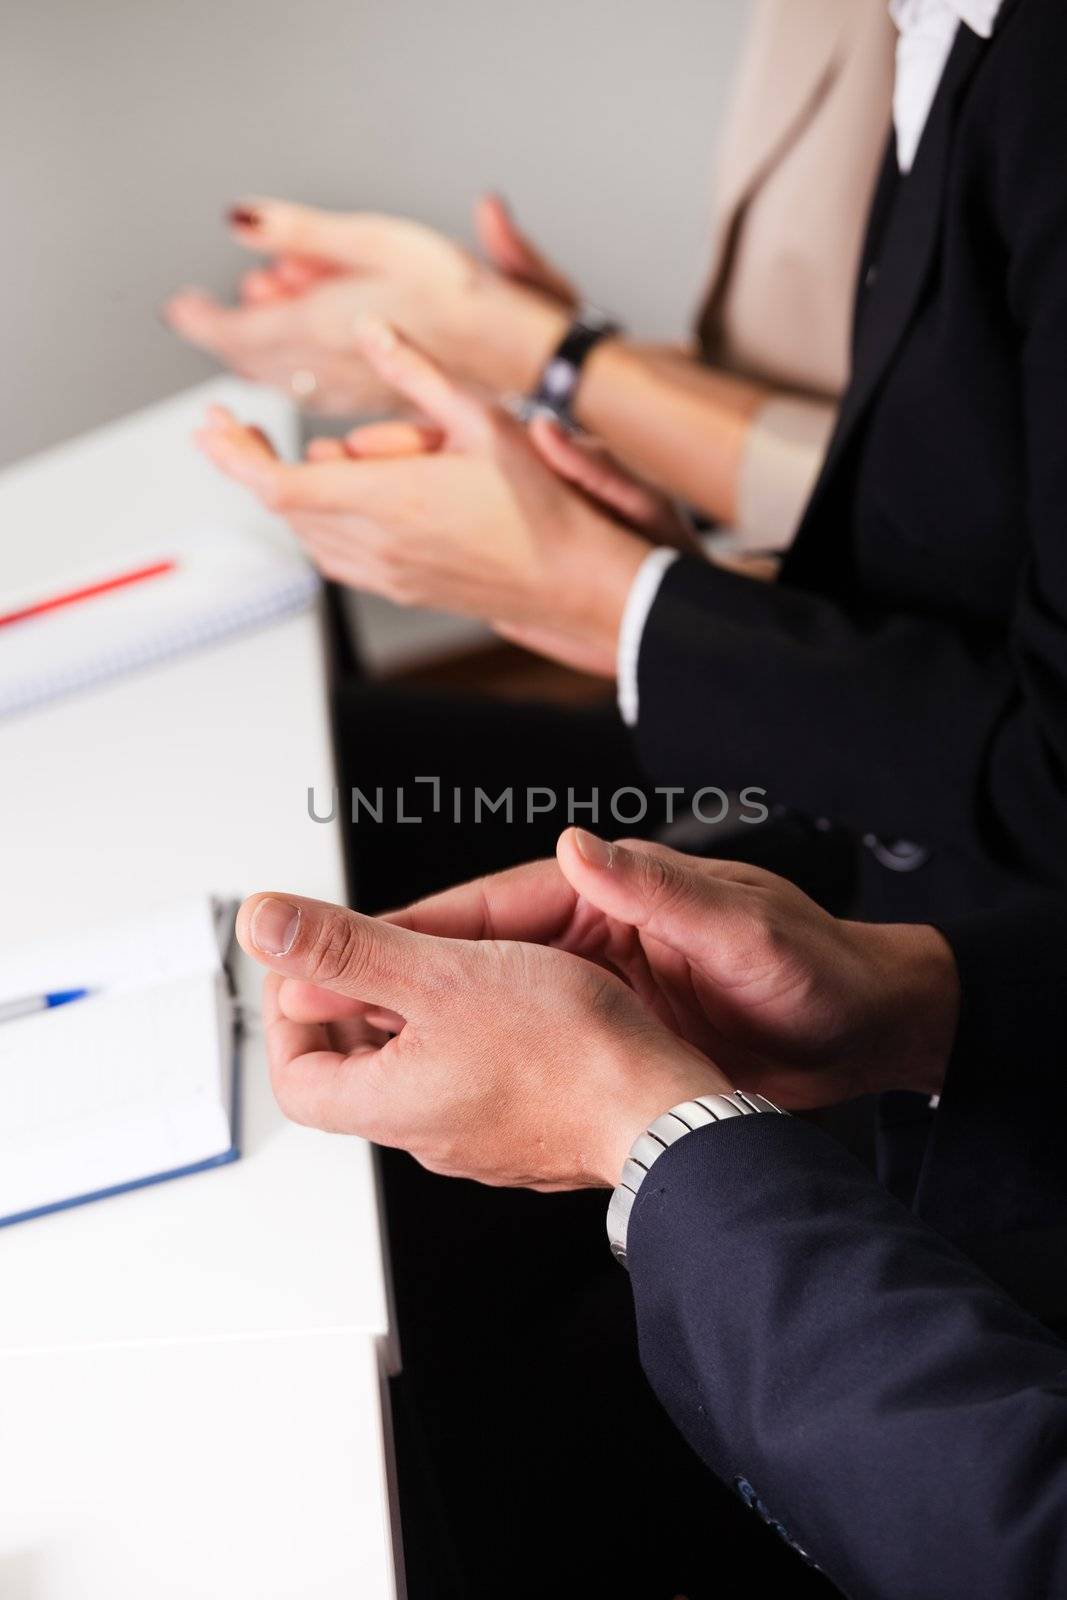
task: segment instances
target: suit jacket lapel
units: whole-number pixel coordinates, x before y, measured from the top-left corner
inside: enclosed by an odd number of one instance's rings
[[[815,551],[807,548],[813,534],[822,546],[825,531],[819,509],[842,457],[889,366],[916,311],[933,265],[943,220],[943,196],[954,129],[964,91],[989,42],[961,26],[930,114],[910,174],[898,176],[893,136],[874,202],[859,284],[853,351],[853,370],[822,471],[783,572],[790,580],[803,576]]]
[[[897,180],[896,191],[881,226],[881,238],[870,241],[869,271],[877,275],[869,290],[860,285],[853,354],[853,374],[842,410],[844,428],[862,412],[890,362],[914,314],[932,264],[943,221],[943,198],[954,127],[963,91],[987,46],[985,41],[961,27],[910,174]]]
[[[782,0],[769,4],[765,2],[759,22],[763,37],[752,39],[750,60],[738,88],[729,144],[724,151],[720,176],[720,199],[724,212],[733,213],[746,201],[807,122],[838,66],[847,35],[848,8],[855,0],[816,0],[805,7],[797,7],[795,0]],[[773,96],[767,92],[773,83]]]
[[[798,7],[795,0],[766,0],[756,21],[759,32],[750,39],[748,59],[738,87],[728,138],[718,162],[718,190],[711,242],[708,284],[698,321],[703,325],[713,323],[718,300],[730,268],[732,239],[741,212],[809,121],[833,79],[845,40],[850,0],[808,0],[807,7]],[[820,15],[812,17],[811,5],[818,5]]]

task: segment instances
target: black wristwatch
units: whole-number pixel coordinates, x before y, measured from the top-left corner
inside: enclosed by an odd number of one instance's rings
[[[599,342],[620,332],[620,325],[592,306],[582,305],[559,344],[547,362],[532,393],[524,398],[521,411],[524,421],[538,415],[550,415],[569,428],[576,426],[572,408],[584,364],[591,352]]]

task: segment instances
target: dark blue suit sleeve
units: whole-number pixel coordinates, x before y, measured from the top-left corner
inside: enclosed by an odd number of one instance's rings
[[[1025,1313],[951,1245],[892,1199],[850,1155],[812,1127],[795,1119],[763,1115],[715,1125],[686,1136],[659,1159],[639,1193],[629,1226],[629,1254],[643,1366],[662,1403],[698,1455],[814,1561],[852,1600],[1026,1600],[1067,1595],[1067,1347]]]

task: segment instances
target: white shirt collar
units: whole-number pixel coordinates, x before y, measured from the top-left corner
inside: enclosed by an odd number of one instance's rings
[[[898,32],[893,106],[898,162],[902,174],[911,171],[928,117],[961,24],[984,39],[991,36],[1003,0],[889,0],[889,8]]]
[[[934,0],[938,9],[948,9],[973,32],[985,39],[991,37],[1003,0]],[[890,0],[889,7],[893,20],[900,31],[905,31],[922,11],[930,8],[930,0]]]

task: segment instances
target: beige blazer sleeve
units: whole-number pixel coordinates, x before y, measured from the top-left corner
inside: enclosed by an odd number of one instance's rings
[[[885,0],[756,0],[750,34],[718,160],[709,283],[698,321],[699,344],[708,362],[768,385],[775,393],[752,427],[742,472],[739,540],[743,545],[778,550],[789,543],[818,472],[847,377],[855,281],[869,204],[890,127],[896,33]]]

